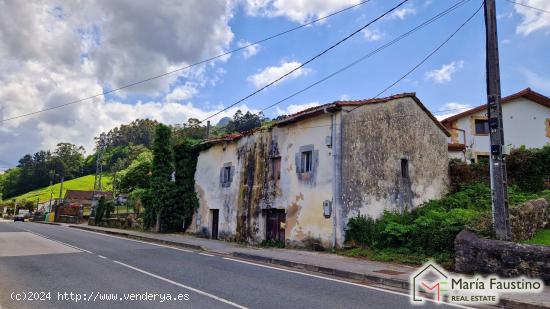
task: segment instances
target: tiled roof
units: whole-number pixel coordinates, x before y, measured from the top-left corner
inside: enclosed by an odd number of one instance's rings
[[[502,98],[500,103],[505,104],[510,102],[521,97],[526,98],[534,102],[550,108],[550,98],[546,96],[534,91],[530,88],[526,88],[516,93]],[[446,127],[450,122],[479,112],[487,109],[487,105],[485,104],[479,106],[460,113],[449,117],[441,121]]]
[[[75,200],[73,199],[82,200],[92,200],[93,198],[93,191],[75,190],[67,190],[65,194],[65,199],[66,199]],[[102,193],[108,198],[112,198],[112,192],[110,191],[106,191]]]
[[[316,116],[325,112],[325,110],[330,111],[340,110],[343,106],[361,106],[371,104],[377,104],[384,103],[398,99],[407,98],[413,99],[417,104],[432,120],[447,136],[450,136],[449,132],[421,102],[416,96],[416,93],[402,93],[382,98],[377,98],[358,100],[341,100],[305,109],[296,113],[282,116],[271,125],[276,126],[282,126]],[[252,134],[261,128],[257,128],[255,129],[241,133],[233,133],[221,137],[210,139],[204,143],[208,144],[213,143],[211,144],[236,140],[244,136]]]

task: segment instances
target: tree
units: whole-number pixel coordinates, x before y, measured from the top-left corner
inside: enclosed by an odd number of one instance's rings
[[[150,205],[147,205],[144,221],[146,226],[150,228],[155,221],[155,230],[158,232],[164,232],[173,226],[170,216],[170,207],[175,204],[175,184],[171,180],[174,169],[173,162],[173,152],[171,144],[171,130],[167,125],[159,124],[156,129],[155,133],[155,137],[153,145],[153,158],[151,184],[150,194],[154,196]]]
[[[69,143],[58,143],[55,151],[54,151],[52,159],[53,167],[57,174],[65,177],[65,180],[74,178],[78,177],[82,175],[82,169],[84,161],[84,155],[85,151],[82,146],[77,146],[73,144]]]
[[[253,114],[248,111],[244,115],[241,110],[237,110],[237,111],[234,115],[232,120],[230,120],[225,129],[229,132],[237,132],[241,133],[247,131],[248,131],[261,126],[263,121],[267,120],[262,113],[257,114]]]
[[[118,180],[116,185],[119,191],[127,193],[131,192],[139,188],[146,189],[150,188],[150,180],[152,171],[153,155],[151,151],[147,150],[138,155],[136,159],[131,162],[129,166],[118,174]]]
[[[199,201],[195,189],[195,185],[194,176],[196,169],[199,152],[199,148],[188,140],[180,143],[174,146],[175,160],[175,179],[177,194],[178,197],[175,211],[178,216],[181,216],[183,225],[186,229],[190,225],[193,215],[199,206]]]
[[[137,119],[130,123],[122,125],[114,128],[108,132],[103,134],[104,140],[105,138],[106,147],[113,147],[135,145],[143,145],[149,149],[152,145],[156,127],[159,122],[149,119]],[[100,140],[97,137],[96,140]]]

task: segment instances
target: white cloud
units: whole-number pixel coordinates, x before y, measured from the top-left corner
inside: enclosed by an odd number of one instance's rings
[[[528,69],[522,69],[521,72],[525,77],[528,85],[536,90],[537,89],[550,92],[550,77],[546,76],[543,76],[535,72]]]
[[[261,46],[259,45],[251,45],[243,50],[242,53],[244,58],[247,59],[255,55],[261,50]],[[251,44],[250,42],[242,40],[240,40],[237,44],[238,48],[243,47]]]
[[[406,8],[401,8],[397,9],[390,14],[389,16],[390,18],[404,20],[408,15],[412,15],[416,14],[416,9],[412,8],[404,7]]]
[[[440,121],[444,119],[465,111],[473,107],[472,105],[453,102],[449,102],[435,112],[434,113],[436,117]]]
[[[511,40],[509,39],[503,39],[501,42],[501,44],[506,45],[511,43]]]
[[[315,1],[303,0],[246,0],[245,7],[247,14],[254,16],[276,17],[283,16],[295,22],[304,23],[313,19],[325,16],[336,11],[352,5],[358,4],[361,0],[319,0]]]
[[[273,81],[296,68],[302,64],[300,62],[294,61],[288,62],[282,61],[279,66],[273,66],[267,67],[255,74],[248,77],[247,80],[251,83],[257,88],[260,88]],[[297,78],[301,76],[305,76],[311,72],[311,69],[305,68],[300,68],[279,82],[291,79]]]
[[[514,8],[517,13],[522,16],[522,20],[520,24],[516,27],[516,32],[525,36],[539,30],[550,30],[550,14],[517,4],[515,4]],[[548,11],[550,11],[550,1],[546,0],[525,0],[520,3],[533,7]],[[547,31],[546,34],[550,33],[550,31]]]
[[[426,73],[426,79],[432,80],[434,82],[438,84],[443,84],[452,81],[452,75],[462,69],[465,61],[460,61],[454,61],[448,64],[444,64],[441,68],[430,71]]]
[[[164,98],[168,102],[180,101],[189,99],[195,96],[199,91],[197,88],[197,86],[192,83],[188,82],[187,81],[184,85],[176,87]]]
[[[232,3],[228,1],[187,1],[183,3],[163,0],[78,2],[46,0],[43,1],[0,2],[0,94],[0,120],[48,108],[102,92],[106,90],[174,69],[226,50],[234,36],[228,24],[232,16]],[[30,117],[6,122],[0,126],[0,158],[12,165],[23,155],[42,149],[52,149],[60,140],[84,145],[90,154],[94,135],[139,117],[149,117],[168,123],[183,123],[190,115],[200,118],[213,110],[173,101],[189,100],[205,85],[216,82],[216,77],[223,75],[215,66],[219,61],[126,89],[118,94],[122,97],[126,94],[139,94],[160,95],[159,101],[132,105],[119,102],[106,102],[100,97]],[[232,115],[230,111],[223,115]]]
[[[382,32],[377,29],[373,29],[365,28],[366,29],[362,30],[363,35],[367,41],[377,41],[381,39],[384,35]]]
[[[296,113],[309,108],[315,107],[320,105],[320,103],[318,102],[309,102],[311,103],[297,104],[292,104],[288,106],[284,109],[277,107],[276,110],[277,115],[288,115]]]

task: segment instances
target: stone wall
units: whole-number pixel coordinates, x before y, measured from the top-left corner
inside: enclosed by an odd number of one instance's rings
[[[457,235],[455,242],[455,271],[470,274],[478,273],[485,274],[496,274],[506,277],[524,276],[542,279],[546,284],[550,284],[550,247],[533,245],[520,244],[511,242],[478,238],[474,233],[464,230]]]
[[[513,241],[518,242],[530,239],[535,235],[538,230],[550,227],[549,226],[550,218],[550,209],[549,204],[544,198],[530,201],[518,206],[514,206],[510,207],[510,221]]]

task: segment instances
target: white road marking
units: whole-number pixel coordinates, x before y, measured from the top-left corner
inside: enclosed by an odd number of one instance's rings
[[[97,256],[103,259],[107,259],[107,257],[100,255]]]
[[[296,271],[265,265],[255,263],[231,258],[224,257],[223,259],[256,266],[276,270],[307,276],[326,280],[341,283],[370,289],[388,293],[403,296],[410,297],[410,295],[403,293],[384,289],[352,282],[337,279],[333,278],[327,277]],[[471,308],[469,307],[463,306],[455,304],[447,303],[443,303],[443,304],[455,307],[462,308]],[[436,303],[438,302],[428,299],[424,300]]]
[[[215,255],[204,253],[198,253],[198,254],[206,256],[212,257]]]
[[[365,288],[393,294],[398,295],[410,297],[409,294],[402,293],[381,288],[359,284],[342,280],[305,273],[266,265],[258,264],[242,260],[224,257],[224,259],[266,268],[294,273],[326,280],[357,286]],[[99,235],[142,243],[155,246],[169,248],[175,250],[193,253],[197,253],[196,251],[188,250],[165,245],[158,244],[150,242],[142,241],[125,237],[110,235],[103,233],[80,229],[76,228],[71,229],[80,231]],[[444,303],[447,305],[459,308],[471,308],[469,307],[449,303]],[[123,264],[123,263],[117,261],[113,261],[125,266],[132,267],[132,266]],[[424,300],[436,303],[438,302],[428,299]],[[85,251],[91,253],[91,252],[81,249],[74,247],[77,249]],[[206,254],[200,253],[198,254],[208,255]],[[137,269],[135,270],[142,271]],[[157,275],[151,274],[155,276]]]
[[[142,273],[150,276],[164,281],[183,288],[190,290],[199,294],[216,300],[235,307],[243,309],[247,309],[249,308],[235,303],[223,298],[214,295],[180,283],[171,280],[152,273],[146,271],[124,263],[115,260],[113,262],[123,266]]]
[[[49,237],[35,232],[31,231],[27,229],[22,229],[30,233],[47,239],[64,245],[90,254],[93,254],[93,252],[71,245]]]
[[[167,248],[180,251],[191,253],[196,253],[196,251],[185,249],[175,247],[166,245],[158,244],[150,242],[138,240],[126,237],[117,236],[105,234],[106,233],[97,232],[86,230],[75,228],[71,228],[71,230],[79,231],[84,232],[95,234],[103,236],[115,238],[119,239],[132,241],[146,244],[161,247]]]

